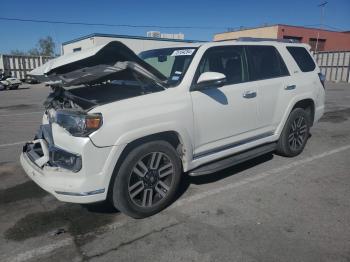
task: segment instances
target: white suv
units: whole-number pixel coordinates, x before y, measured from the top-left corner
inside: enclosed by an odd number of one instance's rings
[[[26,144],[21,155],[21,164],[28,175],[40,186],[61,201],[80,203],[90,203],[109,199],[117,209],[135,218],[150,216],[165,208],[174,198],[182,175],[187,171],[192,175],[208,174],[272,151],[290,157],[301,154],[309,136],[309,128],[323,115],[325,94],[323,80],[318,67],[310,55],[308,45],[255,39],[243,39],[235,41],[202,43],[145,51],[138,56],[120,42],[111,42],[105,45],[60,57],[33,71],[32,75],[42,81],[51,81],[52,92],[45,103],[46,109],[41,126],[33,141]]]

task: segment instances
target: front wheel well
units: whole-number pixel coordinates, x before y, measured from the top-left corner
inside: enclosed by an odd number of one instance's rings
[[[292,110],[292,111],[297,108],[301,108],[305,110],[310,116],[311,125],[312,125],[314,121],[315,107],[314,101],[311,99],[305,99],[298,101],[294,106]]]
[[[113,171],[113,173],[109,183],[107,198],[110,199],[112,190],[111,191],[111,187],[114,183],[115,178],[121,165],[126,157],[133,149],[142,144],[148,142],[152,141],[161,140],[165,141],[169,143],[175,148],[178,153],[182,164],[183,154],[184,156],[184,151],[182,142],[178,133],[174,131],[165,131],[163,132],[157,133],[149,135],[133,140],[134,141],[128,143],[122,152],[119,158],[118,159]]]
[[[162,132],[153,134],[143,137],[137,139],[127,144],[126,149],[125,147],[124,151],[128,149],[128,148],[132,149],[141,144],[147,142],[158,140],[163,140],[169,142],[176,150],[180,144],[181,144],[179,136],[177,132],[173,131],[164,131],[166,132]]]

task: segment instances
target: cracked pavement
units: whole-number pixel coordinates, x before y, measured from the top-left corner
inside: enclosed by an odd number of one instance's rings
[[[350,261],[350,84],[327,83],[327,112],[318,124],[312,128],[310,138],[304,152],[296,158],[285,158],[269,154],[214,174],[198,177],[184,176],[177,201],[163,212],[147,219],[137,220],[125,216],[105,203],[81,205],[60,202],[27,179],[18,162],[21,142],[31,139],[41,120],[42,102],[48,92],[48,88],[40,85],[24,86],[18,90],[0,92],[0,261],[194,261]]]

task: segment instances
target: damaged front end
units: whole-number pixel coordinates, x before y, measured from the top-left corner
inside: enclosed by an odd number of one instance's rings
[[[45,103],[46,108],[63,109],[76,109],[87,111],[96,106],[132,97],[161,91],[167,89],[167,78],[156,69],[138,57],[135,53],[122,43],[115,41],[107,44],[82,51],[78,53],[70,54],[56,58],[30,72],[30,75],[41,82],[48,82],[53,91],[49,96]]]
[[[86,137],[101,127],[103,123],[102,115],[98,113],[92,114],[88,112],[97,106],[133,97],[161,91],[166,88],[166,77],[141,59],[125,45],[119,42],[110,42],[108,44],[54,59],[29,73],[40,82],[49,81],[52,91],[44,103],[46,111],[40,128],[34,139],[23,147],[23,152],[38,168],[51,167],[62,168],[76,173],[82,168],[82,158],[79,154],[65,150],[55,145],[52,126],[55,125],[64,130],[74,137]]]
[[[49,167],[58,168],[62,168],[74,172],[78,172],[82,167],[82,157],[78,154],[72,153],[55,146],[53,141],[51,125],[47,124],[45,125],[41,125],[35,137],[32,142],[27,142],[23,147],[23,153],[25,153],[32,162],[40,168]]]
[[[112,42],[105,45],[54,59],[31,72],[32,76],[41,82],[49,82],[51,87],[52,91],[44,103],[45,111],[41,125],[33,140],[25,144],[20,158],[21,164],[28,176],[40,186],[60,200],[69,202],[88,203],[105,200],[107,191],[105,182],[106,172],[110,172],[106,167],[108,157],[113,150],[119,153],[119,147],[97,147],[89,137],[103,126],[103,116],[98,110],[99,106],[125,99],[162,91],[166,89],[166,78],[154,68],[142,60],[128,48],[120,42]]]

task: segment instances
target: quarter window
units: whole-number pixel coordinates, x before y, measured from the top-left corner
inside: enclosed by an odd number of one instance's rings
[[[252,81],[267,79],[272,78],[281,77],[289,75],[288,70],[282,58],[276,48],[272,46],[246,46],[247,51],[248,61],[249,80]]]
[[[207,51],[204,57],[199,66],[198,78],[201,73],[208,72],[217,72],[225,74],[226,78],[227,84],[232,84],[244,82],[246,81],[245,58],[245,54],[243,46],[228,46],[226,47],[222,47],[212,48]]]
[[[82,48],[80,47],[76,48],[73,48],[73,52],[78,52],[82,50]]]
[[[302,72],[310,72],[314,70],[316,66],[312,58],[309,53],[305,48],[301,47],[294,47],[288,46],[287,49],[294,59]]]

